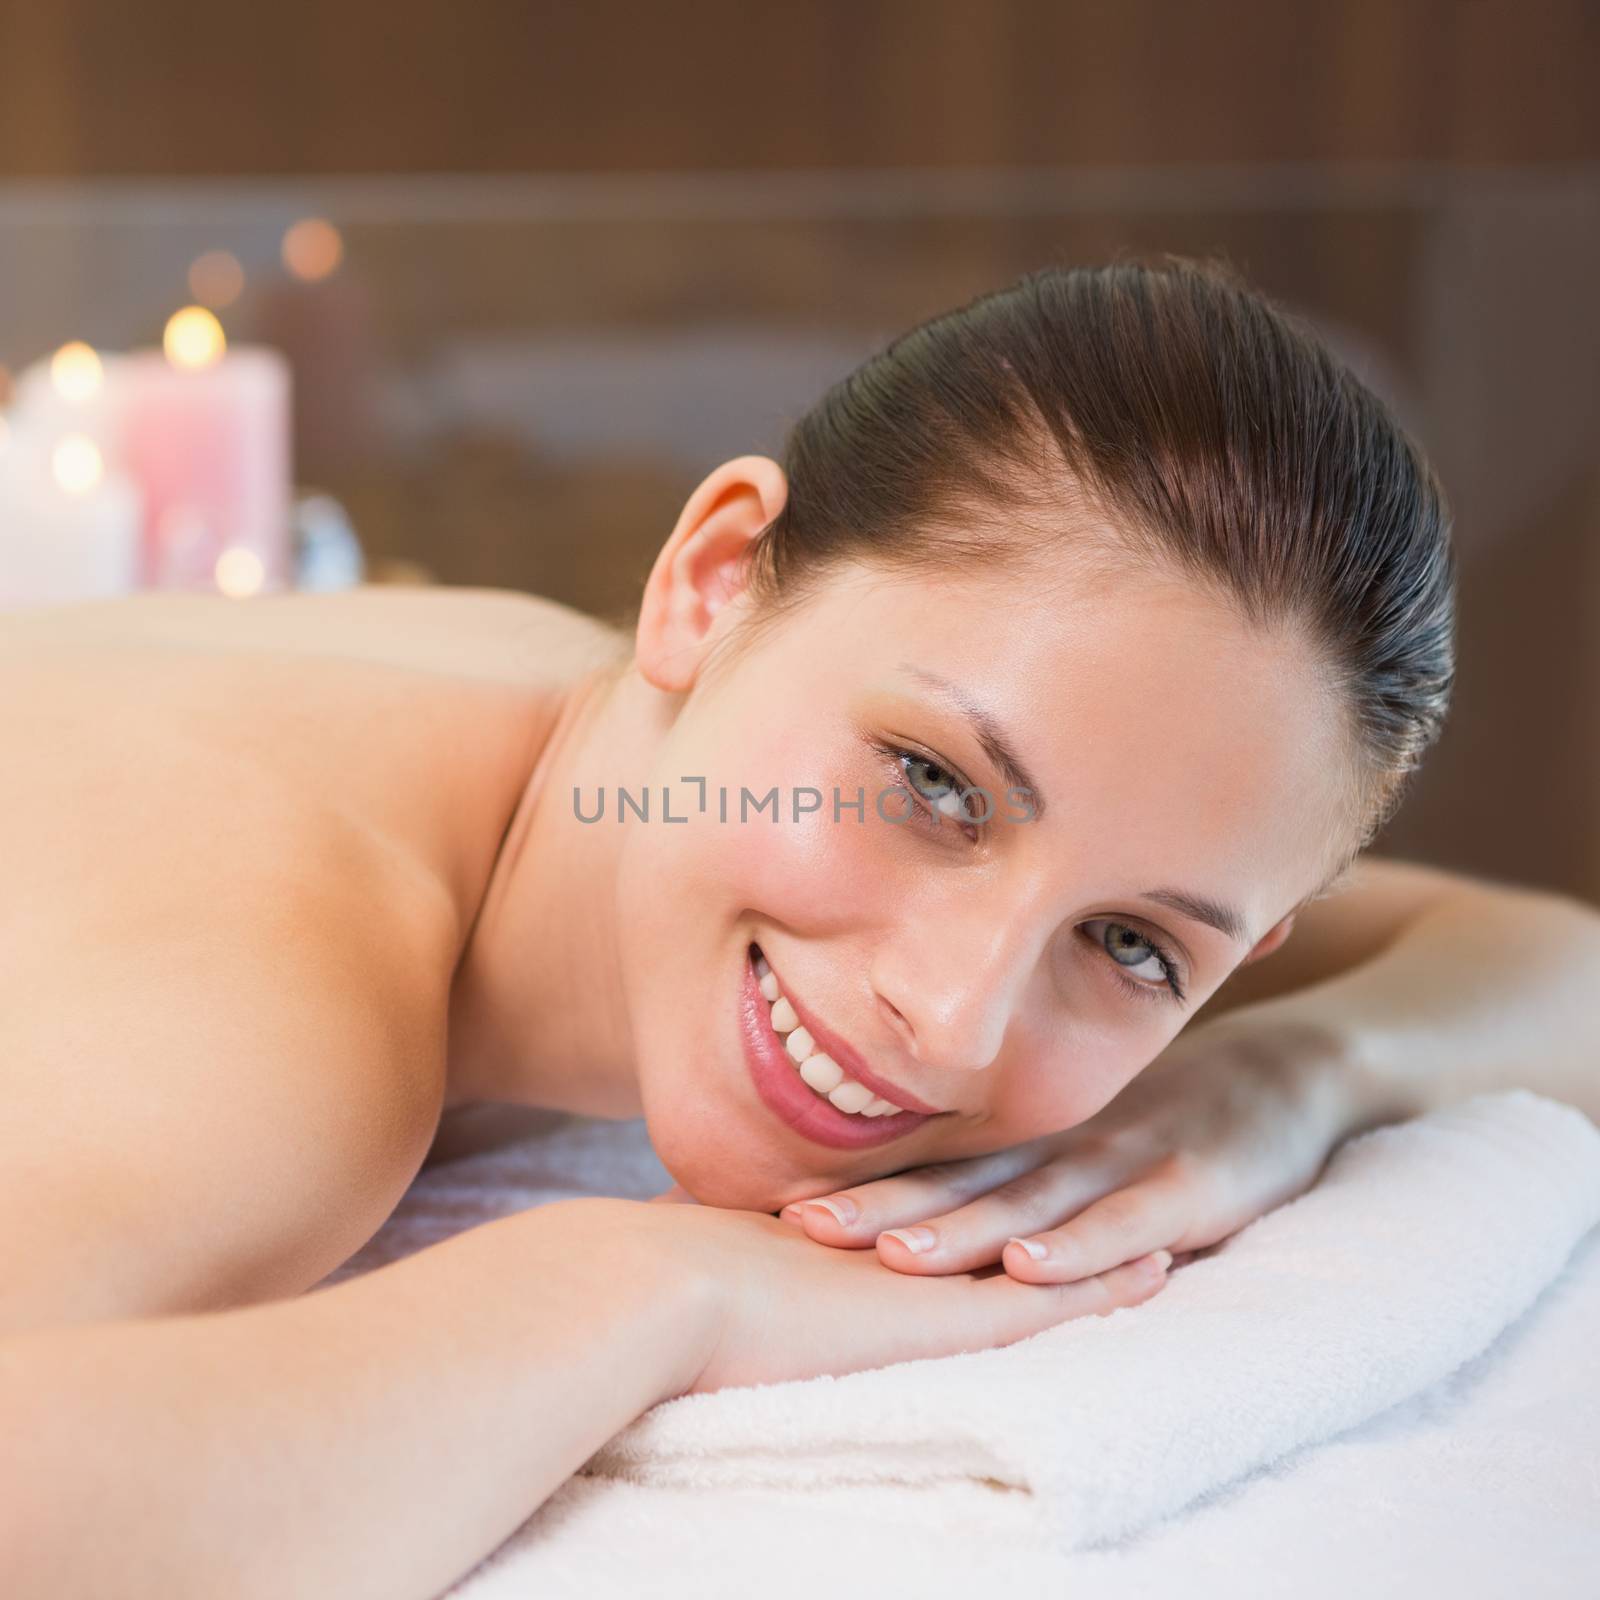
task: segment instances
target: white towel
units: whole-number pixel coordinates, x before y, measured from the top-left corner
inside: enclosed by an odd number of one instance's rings
[[[1123,1538],[1253,1470],[1353,1427],[1443,1378],[1481,1352],[1538,1297],[1600,1214],[1600,1131],[1577,1109],[1520,1090],[1484,1096],[1347,1142],[1314,1188],[1179,1270],[1152,1301],[1105,1316],[1072,1321],[1001,1350],[907,1363],[857,1374],[683,1397],[656,1407],[601,1449],[583,1469],[589,1476],[676,1487],[825,1486],[982,1480],[1029,1492],[1048,1542],[1064,1551]]]
[[[1062,1552],[1046,1542],[1029,1493],[966,1480],[917,1487],[883,1483],[825,1489],[659,1488],[583,1474],[568,1479],[500,1550],[449,1591],[450,1600],[815,1600],[818,1596],[915,1595],[921,1600],[970,1600],[973,1593],[1127,1600],[1235,1600],[1292,1594],[1297,1599],[1573,1600],[1594,1594],[1600,1565],[1600,1478],[1595,1469],[1595,1440],[1600,1438],[1600,1229],[1596,1227],[1537,1301],[1475,1360],[1365,1423],[1262,1468],[1135,1535],[1093,1548]]]

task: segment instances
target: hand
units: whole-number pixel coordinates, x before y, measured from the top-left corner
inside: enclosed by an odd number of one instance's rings
[[[1164,1247],[1178,1265],[1313,1185],[1331,1151],[1355,1128],[1353,1101],[1337,1042],[1313,1030],[1252,1024],[1242,1012],[1181,1036],[1099,1112],[1076,1127],[994,1153],[916,1168],[828,1195],[855,1208],[855,1217],[841,1221],[814,1200],[787,1205],[779,1216],[818,1243],[862,1250],[875,1244],[877,1260],[903,1274],[967,1273],[999,1260],[1008,1275],[1031,1284],[1074,1283]],[[933,1240],[919,1251],[893,1229]]]
[[[1146,1301],[1163,1287],[1169,1258],[1163,1252],[1079,1282],[1045,1286],[1021,1283],[992,1267],[978,1274],[951,1270],[930,1279],[883,1271],[877,1259],[865,1251],[819,1251],[800,1231],[766,1213],[672,1202],[670,1191],[649,1201],[586,1201],[587,1207],[632,1208],[603,1218],[613,1237],[622,1232],[651,1252],[653,1263],[668,1258],[712,1299],[706,1356],[686,1393],[855,1372],[899,1362],[1004,1346],[1080,1315],[1101,1315]]]

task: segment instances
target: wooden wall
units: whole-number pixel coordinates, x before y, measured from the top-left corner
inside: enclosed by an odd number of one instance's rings
[[[1592,0],[790,0],[277,0],[0,0],[0,176],[573,171],[1103,163],[1352,161],[1563,162],[1600,157],[1595,77],[1600,9]]]

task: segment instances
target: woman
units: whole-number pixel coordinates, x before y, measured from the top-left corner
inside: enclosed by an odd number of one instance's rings
[[[745,455],[717,467],[688,500],[625,631],[532,598],[474,590],[219,600],[154,596],[10,618],[0,631],[6,785],[0,1193],[10,1247],[0,1298],[0,1534],[8,1594],[436,1594],[491,1549],[612,1433],[665,1397],[993,1346],[1155,1294],[1171,1254],[1205,1248],[1309,1185],[1342,1138],[1480,1088],[1522,1083],[1600,1112],[1588,991],[1600,969],[1600,916],[1568,899],[1357,858],[1442,724],[1453,675],[1453,569],[1439,487],[1384,408],[1306,332],[1219,268],[1176,263],[1041,273],[907,334],[828,394],[793,431],[782,463]],[[645,1119],[683,1205],[573,1199],[500,1220],[368,1275],[306,1294],[382,1225],[450,1112],[488,1102]]]

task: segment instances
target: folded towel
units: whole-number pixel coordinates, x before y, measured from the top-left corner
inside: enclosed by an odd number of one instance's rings
[[[656,1406],[593,1456],[585,1474],[663,1486],[822,1486],[980,1480],[1030,1492],[1044,1535],[1060,1550],[1083,1549],[1125,1537],[1240,1476],[1359,1424],[1445,1377],[1482,1351],[1538,1297],[1600,1215],[1600,1131],[1577,1109],[1522,1091],[1486,1095],[1346,1142],[1315,1187],[1177,1271],[1148,1304],[1066,1323],[1001,1350],[904,1363],[868,1372],[684,1397]]]

